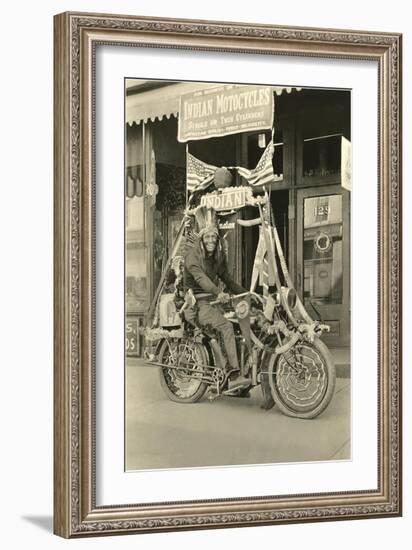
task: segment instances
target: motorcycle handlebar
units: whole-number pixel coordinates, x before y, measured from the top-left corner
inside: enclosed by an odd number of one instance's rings
[[[264,299],[258,294],[252,291],[248,291],[242,293],[233,295],[229,295],[229,299],[228,301],[235,299],[241,298],[247,296],[253,296],[257,298],[261,303],[264,303]],[[220,300],[216,300],[211,302],[210,301],[210,305],[215,305],[223,303]]]

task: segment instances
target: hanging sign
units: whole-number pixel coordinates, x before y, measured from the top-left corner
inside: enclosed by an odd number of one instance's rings
[[[352,189],[352,167],[351,142],[342,136],[341,141],[341,183],[343,188],[349,191],[353,190]]]
[[[220,192],[203,195],[201,199],[201,204],[209,208],[212,208],[217,211],[224,211],[242,208],[248,204],[250,200],[253,200],[252,194],[250,188],[246,187],[236,187],[227,189]]]
[[[227,85],[214,88],[183,94],[180,98],[180,103],[178,127],[178,141],[183,142],[223,136],[248,131],[254,131],[273,128],[274,102],[273,92],[270,87],[252,86]]]
[[[242,186],[221,189],[212,193],[206,194],[201,197],[201,205],[205,206],[208,208],[212,208],[217,211],[228,211],[240,209],[247,205],[264,205],[268,199],[264,196],[254,196],[250,187]]]
[[[159,188],[156,182],[156,163],[154,150],[152,150],[150,155],[149,174],[149,179],[146,186],[146,196],[149,197],[149,205],[153,207],[156,202],[156,195],[158,194]]]

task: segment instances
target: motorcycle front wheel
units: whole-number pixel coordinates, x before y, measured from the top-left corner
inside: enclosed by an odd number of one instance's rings
[[[326,409],[333,397],[336,379],[335,366],[331,355],[326,345],[320,339],[316,338],[313,342],[300,341],[287,353],[279,355],[273,355],[269,362],[268,375],[271,391],[276,404],[284,415],[298,418],[311,419],[316,417]]]
[[[167,397],[174,402],[183,403],[193,403],[199,401],[203,396],[207,388],[207,384],[202,380],[208,360],[207,352],[202,345],[189,340],[180,340],[177,342],[166,340],[161,344],[158,356],[158,361],[166,366],[161,367],[159,372],[161,386]]]

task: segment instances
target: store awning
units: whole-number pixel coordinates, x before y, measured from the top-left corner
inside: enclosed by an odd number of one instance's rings
[[[130,126],[134,123],[139,124],[143,121],[144,122],[159,120],[165,118],[169,119],[172,116],[177,117],[179,112],[179,103],[181,95],[189,92],[194,92],[199,89],[216,88],[217,83],[204,84],[189,82],[183,82],[172,85],[156,88],[138,93],[128,95],[126,102],[126,121]],[[290,93],[293,91],[300,91],[302,88],[284,87],[272,87],[273,91],[279,96],[283,93]]]

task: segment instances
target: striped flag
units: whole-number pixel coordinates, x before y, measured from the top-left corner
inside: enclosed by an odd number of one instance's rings
[[[270,141],[265,150],[256,167],[252,170],[241,167],[236,167],[239,174],[247,180],[249,184],[253,186],[271,183],[274,179],[273,167],[272,162],[274,151],[273,141]]]
[[[204,190],[212,183],[217,166],[206,164],[187,152],[187,164],[186,168],[187,182],[187,191],[193,194],[193,191]]]
[[[274,272],[277,266],[273,265],[273,260],[268,253],[267,244],[264,233],[268,229],[265,227],[260,227],[259,239],[256,251],[251,280],[250,290],[254,292],[259,280],[259,285],[261,285],[263,289],[263,295],[267,296],[269,291],[269,287],[275,284],[275,277]]]

